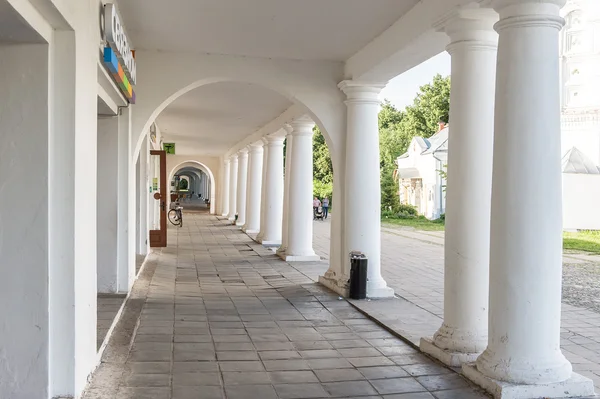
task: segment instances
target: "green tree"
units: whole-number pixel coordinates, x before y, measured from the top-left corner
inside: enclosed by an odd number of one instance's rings
[[[331,200],[333,188],[333,168],[329,150],[324,137],[316,125],[314,129],[313,142],[313,195],[319,198],[327,197]]]
[[[407,151],[412,140],[416,135],[427,138],[438,131],[438,125],[440,121],[448,122],[449,109],[450,81],[449,77],[444,78],[439,74],[434,77],[432,82],[421,87],[412,105],[406,107],[405,111],[398,111],[388,100],[384,101],[379,116],[380,140],[382,203],[382,209],[397,209],[399,204],[398,191],[398,184],[394,178],[394,172],[396,168],[395,159]]]
[[[188,181],[184,179],[181,179],[179,183],[179,189],[182,190],[187,190],[188,188]]]

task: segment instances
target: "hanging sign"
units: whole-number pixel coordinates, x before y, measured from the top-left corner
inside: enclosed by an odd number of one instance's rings
[[[107,45],[104,49],[104,64],[110,72],[113,78],[130,103],[135,103],[135,94],[132,87],[136,84],[136,69],[135,52],[130,48],[130,44],[121,21],[120,15],[115,4],[108,3],[104,7],[104,35]]]
[[[175,153],[175,143],[163,143],[163,150],[167,153],[165,154],[170,154],[174,155]]]
[[[157,191],[158,189],[158,178],[153,178],[153,184],[152,189],[153,191]]]

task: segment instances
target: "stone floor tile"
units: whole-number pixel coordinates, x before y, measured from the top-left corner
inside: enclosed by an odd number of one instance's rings
[[[374,357],[356,357],[348,358],[348,360],[353,366],[358,367],[381,366],[392,365],[395,363],[386,357],[382,356],[376,356]]]
[[[277,393],[281,399],[300,399],[321,398],[329,396],[321,384],[304,383],[302,384],[279,384],[275,385],[275,389]]]
[[[400,394],[384,395],[383,398],[386,399],[435,399],[435,398],[431,393],[425,392],[421,392],[417,393],[410,393]]]
[[[217,353],[217,359],[220,361],[243,361],[260,360],[257,352],[251,351],[222,351]]]
[[[331,358],[327,359],[309,359],[308,362],[309,367],[314,370],[323,369],[333,369],[348,368],[352,368],[352,364],[348,360],[341,358]]]
[[[396,378],[410,376],[402,367],[398,366],[378,366],[376,367],[362,367],[358,369],[366,378],[371,380],[373,379]]]
[[[326,391],[333,397],[363,396],[370,395],[376,395],[377,391],[373,387],[368,381],[346,381],[342,382],[338,382],[324,383],[323,386]]]
[[[263,364],[259,361],[220,361],[219,365],[222,372],[231,371],[264,371]]]
[[[173,392],[172,399],[225,399],[223,392],[223,388],[215,386],[204,386],[200,387],[174,387]]]
[[[169,360],[164,362],[131,362],[127,363],[127,368],[131,373],[136,374],[169,374],[171,370],[171,364]]]
[[[433,396],[437,399],[489,399],[489,396],[482,392],[467,388],[468,389],[458,389],[438,391],[432,392]]]
[[[460,375],[452,373],[452,374],[435,375],[431,375],[419,377],[416,378],[418,382],[430,391],[446,390],[464,388],[469,386],[465,379],[463,379]]]
[[[351,381],[362,380],[366,378],[359,372],[355,369],[322,369],[320,370],[315,370],[314,372],[319,380],[324,383],[331,382]]]
[[[415,364],[411,365],[402,366],[404,370],[408,372],[411,376],[420,376],[433,375],[448,374],[453,372],[451,370],[443,366],[435,364]]]
[[[380,394],[406,393],[421,392],[427,390],[413,378],[406,377],[404,378],[393,378],[387,379],[371,380],[371,383]]]
[[[295,351],[271,351],[265,351],[257,352],[262,360],[277,360],[292,359],[296,359],[301,358],[300,354]]]
[[[306,370],[310,370],[312,366],[309,366],[309,364],[306,360],[300,359],[292,359],[290,360],[267,360],[263,361],[265,367],[267,371],[283,371]]]
[[[220,376],[218,372],[188,372],[186,373],[178,373],[173,375],[173,386],[221,386]]]
[[[122,387],[118,390],[116,399],[170,399],[170,388],[158,387]]]
[[[218,363],[213,361],[200,361],[182,362],[174,361],[173,364],[173,374],[191,372],[208,372],[219,371]]]
[[[225,387],[226,394],[228,399],[278,399],[277,393],[276,393],[274,388],[270,385],[231,385]]]
[[[222,372],[224,383],[226,385],[244,385],[267,384],[271,384],[271,380],[268,373],[264,371],[252,372],[245,371],[247,372]]]

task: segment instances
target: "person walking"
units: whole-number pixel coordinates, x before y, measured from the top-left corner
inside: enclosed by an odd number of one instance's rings
[[[327,219],[328,215],[329,203],[329,199],[326,197],[324,197],[322,201],[322,205],[324,214],[324,219]]]
[[[321,201],[316,197],[314,197],[313,204],[313,221],[316,217],[316,214],[318,210],[318,209],[321,205]]]

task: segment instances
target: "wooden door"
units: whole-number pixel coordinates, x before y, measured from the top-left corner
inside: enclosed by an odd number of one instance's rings
[[[152,205],[150,207],[152,213],[151,216],[152,224],[149,232],[150,242],[150,247],[167,247],[167,214],[166,207],[168,191],[168,185],[166,173],[166,152],[159,150],[150,150],[150,180],[152,193],[150,199]]]

